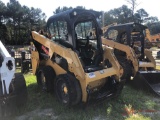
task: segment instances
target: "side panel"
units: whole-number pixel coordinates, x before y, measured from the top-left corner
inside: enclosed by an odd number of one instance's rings
[[[35,75],[37,67],[38,67],[39,61],[39,53],[36,51],[32,51],[31,53],[31,57],[32,67],[32,71],[34,75]]]
[[[151,62],[153,64],[154,70],[156,67],[156,63],[154,57],[153,59],[152,51],[148,50],[150,49],[145,49],[144,52],[146,56]]]
[[[138,61],[135,53],[133,49],[127,45],[125,45],[115,42],[111,40],[105,39],[107,38],[102,37],[102,42],[103,44],[113,48],[115,48],[122,51],[126,53],[128,61],[129,60],[131,60],[134,67],[134,75],[135,75],[139,68]]]
[[[117,80],[120,80],[121,75],[122,77],[123,71],[123,70],[117,60],[113,52],[113,49],[109,48],[110,47],[105,47],[104,54],[104,60],[107,59],[109,60],[112,65],[112,68],[108,68],[107,70],[109,71],[107,72],[109,75],[110,72],[116,76]]]

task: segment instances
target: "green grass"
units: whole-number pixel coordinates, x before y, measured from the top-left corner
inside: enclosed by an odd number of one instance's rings
[[[52,109],[52,115],[46,115],[40,116],[37,114],[33,114],[29,116],[34,120],[47,120],[52,118],[54,113],[54,115],[56,120],[107,120],[143,120],[160,119],[160,115],[156,112],[151,112],[151,110],[159,111],[160,109],[160,100],[148,92],[140,91],[134,89],[128,85],[125,86],[120,96],[116,98],[108,100],[102,103],[98,104],[94,104],[86,106],[82,105],[74,106],[76,107],[67,108],[63,106],[58,102],[53,94],[46,93],[39,90],[36,81],[36,77],[31,74],[26,74],[25,77],[26,82],[28,91],[28,101],[26,105],[18,114],[19,116],[24,114],[28,114],[28,112],[34,113],[32,112],[38,109],[40,110],[44,110],[48,108]],[[156,101],[152,99],[156,99],[158,101]],[[18,118],[16,117],[15,116],[15,120]],[[128,113],[125,111],[129,111]]]

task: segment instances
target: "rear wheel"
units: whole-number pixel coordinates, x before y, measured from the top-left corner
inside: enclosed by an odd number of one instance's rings
[[[124,72],[121,78],[122,79],[130,80],[130,79],[132,75],[132,67],[128,60],[124,59],[126,58],[121,57],[117,57],[118,60],[120,65],[122,66]]]
[[[56,75],[55,72],[52,67],[48,66],[43,66],[45,67],[40,67],[37,71],[36,73],[37,81],[39,88],[43,91],[52,92],[54,88],[54,79]]]
[[[54,84],[55,92],[57,98],[59,102],[66,106],[69,106],[74,105],[79,103],[81,99],[81,90],[78,80],[74,77],[68,74],[61,74],[63,75],[59,75],[56,79]]]

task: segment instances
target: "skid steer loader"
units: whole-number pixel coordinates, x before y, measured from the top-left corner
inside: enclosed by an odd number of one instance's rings
[[[96,100],[106,99],[117,96],[121,91],[123,87],[125,80],[121,80],[120,78],[123,72],[122,68],[119,64],[113,53],[112,49],[108,47],[102,48],[101,37],[102,32],[96,20],[96,18],[100,16],[101,13],[95,11],[89,10],[77,9],[73,9],[55,15],[50,17],[47,22],[48,35],[44,34],[42,35],[35,31],[31,32],[33,40],[32,43],[32,56],[31,54],[32,62],[32,68],[33,72],[36,76],[38,85],[41,90],[50,92],[54,91],[57,99],[61,103],[66,106],[70,106],[75,105],[81,102],[86,103],[91,100]],[[94,35],[90,32],[94,29],[96,31]]]
[[[11,57],[9,53],[0,40],[0,119],[6,116],[11,115],[20,107],[25,104],[25,103],[27,99],[27,90],[25,80],[22,74],[20,73],[15,73],[15,61],[13,57]]]
[[[136,87],[142,89],[147,89],[155,93],[155,94],[159,96],[160,94],[160,71],[156,70],[156,63],[152,55],[152,53],[149,49],[145,49],[145,36],[144,32],[147,27],[143,25],[136,23],[127,23],[125,24],[120,24],[113,26],[109,27],[105,33],[102,39],[102,43],[109,46],[115,48],[114,52],[116,56],[116,57],[123,68],[124,72],[122,76],[126,78],[126,79],[130,79],[131,76],[134,77],[131,82],[132,85]]]

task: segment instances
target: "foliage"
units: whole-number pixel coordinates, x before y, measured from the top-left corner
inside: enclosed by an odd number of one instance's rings
[[[146,10],[142,8],[138,10],[135,12],[134,13],[136,6],[138,6],[138,4],[136,2],[136,0],[127,0],[127,2],[128,2],[133,6],[130,8],[127,7],[129,6],[123,5],[121,7],[112,9],[104,13],[104,24],[107,25],[111,24],[117,22],[115,23],[119,23],[123,24],[121,23],[135,22],[148,24],[149,23],[153,23],[158,21],[158,18],[153,16],[149,16],[149,15]]]
[[[53,10],[53,14],[55,14],[66,11],[67,10],[74,9],[72,7],[68,7],[64,6],[65,7],[60,8],[62,7],[58,7],[54,12]],[[76,8],[80,9],[84,9],[86,8],[82,6],[78,6]]]
[[[129,3],[131,5],[132,15],[133,17],[134,15],[135,10],[138,5],[137,0],[126,0],[128,4]]]
[[[3,2],[1,0],[0,2],[0,19],[1,21],[1,16],[4,16],[5,12],[6,12],[7,8]]]
[[[107,25],[115,22],[120,23],[124,23],[131,22],[132,15],[132,11],[125,5],[122,6],[118,8],[116,8],[104,13],[104,24]]]
[[[147,24],[147,25],[151,33],[152,34],[156,34],[160,33],[160,22],[154,22],[152,23],[153,22]]]
[[[46,20],[45,22],[46,17],[45,12],[44,14],[40,8],[34,8],[32,7],[30,8],[24,5],[22,6],[19,2],[18,0],[10,0],[6,5],[0,0],[0,38],[4,44],[17,45],[19,45],[28,44],[30,39],[30,31],[33,30],[40,31],[38,30],[43,29],[45,28]],[[131,5],[130,9],[127,5],[124,5],[120,6],[122,7],[112,9],[108,11],[104,12],[103,11],[104,15],[103,25],[108,25],[114,23],[123,23],[134,22],[145,23],[149,28],[152,34],[160,33],[160,25],[156,16],[149,16],[149,15],[146,10],[142,8],[136,11],[135,10],[138,5],[137,1],[135,0],[126,0],[127,3]],[[59,7],[54,10],[52,14],[56,14],[73,8],[64,6],[63,7]],[[82,6],[78,6],[75,8],[84,9],[86,8]],[[152,24],[156,22],[156,25]]]
[[[2,34],[6,33],[5,34],[5,39],[3,34],[3,38],[6,40],[2,42],[5,44],[15,44],[17,45],[22,44],[20,45],[28,43],[28,41],[30,38],[30,32],[33,27],[34,27],[35,30],[43,28],[45,25],[45,19],[46,17],[45,13],[42,13],[41,9],[37,8],[29,8],[26,6],[25,5],[23,6],[18,2],[20,1],[15,0],[11,0],[7,3],[6,7],[5,5],[1,0],[0,3],[0,16],[1,20],[0,22],[2,26],[2,21],[4,26],[5,23],[7,30],[3,29],[1,29],[0,33]],[[3,17],[3,21],[2,20]],[[1,26],[0,27],[2,28]]]

